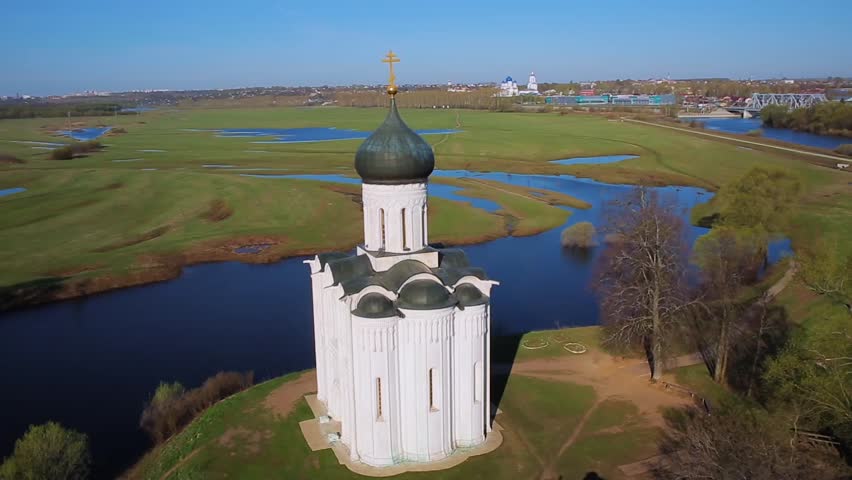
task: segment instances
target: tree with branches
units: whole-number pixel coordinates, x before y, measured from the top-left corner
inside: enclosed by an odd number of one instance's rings
[[[690,298],[687,286],[687,247],[683,223],[676,213],[674,205],[663,203],[656,192],[640,187],[617,205],[609,217],[606,229],[608,234],[620,240],[608,245],[602,256],[596,279],[596,289],[599,296],[603,324],[605,328],[604,342],[624,347],[633,347],[640,343],[646,348],[653,380],[659,380],[663,373],[664,344],[667,333],[683,318],[696,303]]]
[[[702,295],[712,323],[712,328],[701,330],[712,333],[714,346],[713,379],[718,383],[725,384],[728,364],[733,340],[743,333],[743,325],[739,324],[738,320],[742,313],[742,306],[739,298],[741,287],[755,280],[763,260],[760,241],[752,241],[752,237],[743,231],[721,225],[698,239],[693,252],[694,261],[701,269],[701,279]]]
[[[708,479],[731,480],[802,480],[811,479],[838,480],[847,478],[851,471],[838,456],[815,449],[797,439],[796,434],[786,427],[785,422],[760,410],[729,407],[711,416],[695,410],[688,410],[685,415],[670,419],[670,426],[660,445],[660,450],[670,461],[660,463],[654,472],[654,477],[660,480],[704,480]]]

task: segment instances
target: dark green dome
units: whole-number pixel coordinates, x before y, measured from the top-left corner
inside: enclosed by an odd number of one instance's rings
[[[397,312],[393,305],[392,301],[383,295],[378,293],[368,293],[361,298],[356,309],[351,313],[364,318],[383,318],[396,316]]]
[[[364,183],[381,184],[401,184],[426,182],[428,177],[432,173],[435,164],[433,151],[430,145],[406,125],[399,115],[394,98],[392,96],[390,110],[383,124],[359,146],[355,159],[355,168]]]
[[[456,286],[453,294],[457,299],[460,306],[468,306],[481,305],[488,302],[488,297],[483,294],[480,290],[471,284],[467,283]]]
[[[455,298],[440,284],[430,280],[414,280],[403,287],[399,293],[397,301],[397,305],[402,308],[413,310],[428,310],[444,308],[456,304]]]

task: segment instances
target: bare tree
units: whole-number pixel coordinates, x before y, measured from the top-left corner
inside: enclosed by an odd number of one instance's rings
[[[725,385],[730,352],[733,340],[744,331],[737,321],[742,312],[739,296],[742,287],[756,278],[762,259],[762,254],[759,243],[753,242],[748,234],[722,225],[696,241],[694,253],[695,262],[701,267],[703,298],[715,328],[701,330],[713,332],[715,339],[715,361],[713,365],[713,378],[717,382]]]
[[[779,418],[766,416],[762,412],[734,409],[711,416],[695,411],[689,411],[685,417],[678,418],[661,442],[660,448],[669,461],[661,462],[654,473],[656,478],[666,480],[704,480],[708,479],[729,480],[776,480],[841,479],[851,472],[837,455],[815,449],[797,440],[796,433],[787,428],[786,422]]]
[[[663,348],[665,334],[685,315],[693,304],[689,299],[687,287],[687,246],[683,233],[683,223],[676,214],[674,205],[662,204],[657,193],[640,186],[622,203],[608,220],[607,233],[620,239],[609,245],[602,256],[596,281],[605,333],[604,342],[630,347],[642,341],[648,353],[652,379],[659,380],[663,372]]]

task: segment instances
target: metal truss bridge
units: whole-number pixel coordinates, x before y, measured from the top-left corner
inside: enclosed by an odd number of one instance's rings
[[[785,106],[789,109],[807,108],[823,102],[829,101],[824,94],[782,94],[768,93],[764,94],[756,93],[751,96],[751,102],[745,105],[733,106],[727,108],[728,111],[738,113],[747,112],[751,114],[757,114],[765,107],[771,105],[781,105]]]

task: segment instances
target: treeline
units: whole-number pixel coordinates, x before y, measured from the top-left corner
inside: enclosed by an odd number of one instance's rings
[[[852,137],[852,104],[841,102],[824,102],[811,107],[789,110],[786,106],[776,105],[770,105],[762,109],[760,114],[763,124],[768,127],[777,128],[786,128],[821,135],[835,135]]]
[[[122,112],[122,105],[115,103],[86,103],[64,104],[42,103],[20,103],[22,104],[0,105],[0,119],[48,118],[49,117],[65,117],[70,113],[71,117],[92,116],[103,116],[119,114],[123,115],[128,114],[132,114],[134,112]]]
[[[619,209],[609,219],[603,230],[616,241],[608,242],[600,258],[595,283],[600,301],[604,345],[620,350],[645,351],[653,380],[661,380],[666,358],[688,351],[701,353],[710,377],[730,393],[723,403],[708,406],[708,411],[694,410],[666,415],[671,427],[660,448],[677,460],[657,471],[654,478],[684,480],[706,478],[795,479],[809,478],[832,479],[849,478],[850,470],[843,460],[852,461],[852,401],[848,390],[852,376],[852,328],[847,305],[852,303],[852,257],[839,238],[823,237],[809,248],[798,246],[793,270],[802,284],[821,296],[826,305],[812,322],[794,323],[783,306],[772,304],[772,293],[758,294],[756,284],[765,265],[769,236],[790,230],[800,190],[799,181],[787,172],[757,168],[721,189],[708,206],[716,212],[701,219],[713,229],[697,241],[691,254],[675,204],[642,187],[619,202]],[[836,449],[815,449],[806,438],[813,431],[834,440]],[[697,279],[691,266],[700,266]]]
[[[158,444],[166,440],[189,424],[195,417],[218,401],[246,389],[254,383],[254,372],[220,372],[209,378],[199,387],[187,390],[179,382],[169,383],[161,383],[143,412],[140,419],[140,427],[147,432],[153,441]]]

